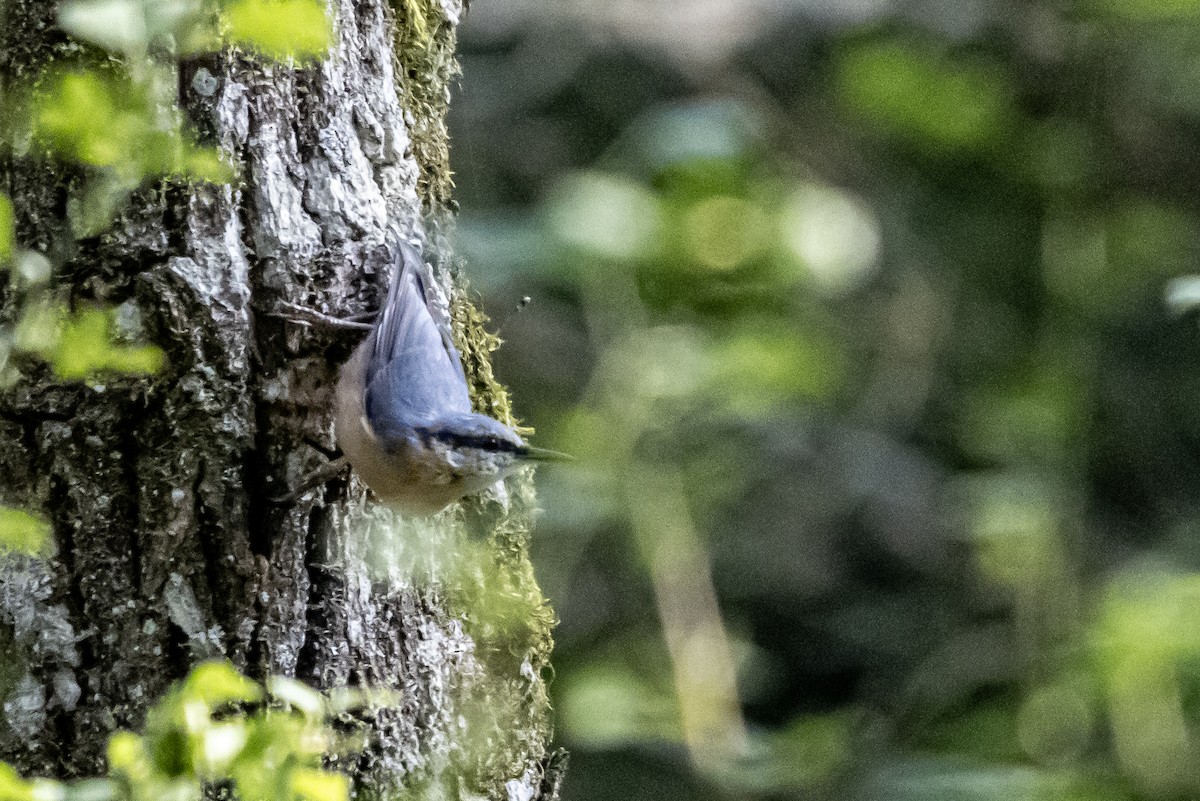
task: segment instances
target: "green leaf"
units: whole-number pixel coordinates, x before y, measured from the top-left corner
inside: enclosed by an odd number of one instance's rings
[[[146,94],[145,88],[87,71],[63,74],[35,103],[35,131],[37,139],[64,157],[104,171],[90,182],[87,192],[72,198],[82,234],[93,234],[109,222],[115,210],[144,178],[151,176],[175,176],[222,183],[233,178],[233,170],[222,161],[217,150],[199,145],[177,125],[166,129],[161,128],[161,103]]]
[[[58,17],[59,26],[72,36],[124,54],[145,53],[149,43],[143,4],[140,0],[79,0],[62,4],[59,10]]]
[[[146,756],[143,738],[131,732],[125,731],[118,731],[109,738],[107,753],[107,759],[110,770],[127,773],[132,772],[144,764]]]
[[[29,553],[40,553],[49,539],[50,527],[45,521],[25,511],[8,507],[0,506],[0,551],[7,550]]]
[[[10,200],[6,195],[0,194],[0,267],[4,266],[12,257],[15,238],[13,207]]]
[[[39,99],[36,111],[37,131],[51,146],[83,164],[94,166],[112,166],[124,157],[132,161],[138,120],[128,102],[118,102],[109,83],[90,72],[65,74],[46,96]]]
[[[269,721],[258,715],[246,722],[249,736],[238,758],[230,768],[229,774],[236,784],[238,797],[246,801],[278,801],[286,796],[287,780],[277,757],[280,753],[295,754],[299,731],[292,715],[272,715]]]
[[[14,349],[36,354],[49,362],[60,377],[70,379],[83,378],[101,371],[141,374],[152,374],[161,370],[165,356],[160,348],[150,345],[119,345],[113,339],[113,311],[93,308],[70,315],[60,306],[48,303],[29,304],[17,325],[13,340]]]
[[[110,353],[107,367],[118,372],[140,374],[153,374],[161,370],[164,359],[164,353],[160,348],[150,345],[145,346],[115,349]]]
[[[1014,126],[1016,111],[1012,88],[1006,78],[995,65],[982,61],[955,60],[916,45],[898,41],[870,43],[850,50],[838,64],[838,83],[843,100],[849,107],[878,125],[917,143],[956,151],[981,149],[1007,135]]]
[[[291,787],[296,796],[307,801],[347,801],[349,789],[347,778],[341,774],[315,769],[300,768],[293,771],[291,778]]]
[[[22,779],[12,767],[6,763],[0,762],[0,801],[32,801],[32,788],[30,783]]]
[[[238,797],[246,801],[346,801],[349,793],[346,778],[320,770],[322,757],[331,746],[331,732],[326,728],[323,702],[319,694],[291,680],[272,680],[276,697],[299,697],[307,707],[317,707],[322,714],[311,716],[282,711],[274,704],[249,711],[239,704],[261,701],[264,694],[261,686],[240,674],[226,659],[201,663],[148,712],[144,738],[124,731],[109,739],[108,759],[110,770],[122,779],[120,786],[132,788],[131,801],[201,801],[204,786],[231,781]],[[101,798],[67,798],[60,801],[106,801]]]
[[[111,370],[119,372],[150,374],[161,369],[164,357],[163,351],[153,346],[141,346],[129,347],[116,345],[111,339],[111,312],[97,309],[87,309],[65,320],[53,361],[54,370],[62,379],[82,378],[102,370]]]
[[[198,698],[211,708],[235,702],[251,702],[259,700],[262,696],[261,688],[254,682],[243,676],[228,661],[216,660],[203,663],[197,666],[186,679],[183,689],[184,696]]]
[[[244,720],[235,720],[234,722],[214,724],[202,732],[201,745],[203,760],[208,769],[224,773],[242,751],[247,742],[249,732]]]
[[[224,17],[230,42],[253,49],[270,58],[289,58],[318,57],[326,53],[332,40],[332,28],[323,3],[312,0],[239,0],[226,7]]]
[[[58,17],[60,27],[76,38],[93,43],[111,51],[132,56],[144,55],[152,43],[177,44],[181,39],[185,45],[193,40],[206,38],[206,32],[196,24],[200,18],[201,4],[195,0],[74,0],[61,5]]]
[[[109,801],[117,797],[117,787],[114,782],[106,779],[84,779],[62,785],[62,801]]]
[[[215,148],[197,147],[191,147],[184,153],[182,174],[186,177],[211,183],[227,183],[237,176],[232,167],[222,159],[220,153]]]
[[[59,341],[52,360],[55,372],[62,378],[83,378],[109,362],[109,337],[107,316],[101,310],[87,310],[64,322],[59,337]]]
[[[300,711],[309,716],[319,716],[325,713],[325,701],[320,693],[296,680],[285,677],[272,677],[268,682],[269,693],[275,698]]]
[[[36,354],[44,359],[52,359],[59,342],[59,331],[64,312],[63,308],[47,302],[26,303],[13,335],[13,349]]]

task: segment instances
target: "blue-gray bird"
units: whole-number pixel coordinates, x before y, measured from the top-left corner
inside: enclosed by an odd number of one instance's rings
[[[336,395],[335,431],[338,443],[350,465],[383,502],[414,514],[434,514],[462,497],[486,489],[529,460],[568,458],[561,454],[529,446],[514,430],[490,417],[473,412],[461,360],[446,326],[439,325],[430,309],[423,258],[414,246],[402,242],[385,306],[369,334],[341,370]]]

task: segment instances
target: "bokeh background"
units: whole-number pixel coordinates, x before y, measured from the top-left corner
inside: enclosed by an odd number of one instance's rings
[[[559,741],[573,753],[563,797],[571,801],[614,799],[1162,799],[1200,797],[1200,342],[1187,275],[1200,269],[1200,1],[1165,0],[478,0],[462,32],[463,83],[452,107],[461,252],[504,341],[496,363],[537,443],[576,454],[576,464],[541,470],[536,569],[559,614],[554,689]]]

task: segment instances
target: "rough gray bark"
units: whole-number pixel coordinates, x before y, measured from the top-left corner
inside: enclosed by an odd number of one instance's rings
[[[99,773],[105,740],[117,728],[139,728],[147,706],[199,659],[223,654],[252,675],[291,674],[322,688],[359,685],[401,690],[397,705],[377,710],[352,724],[370,733],[370,747],[347,764],[371,795],[419,787],[432,798],[534,798],[556,792],[559,759],[548,758],[549,712],[543,681],[552,617],[532,577],[525,546],[533,504],[529,475],[510,482],[505,495],[470,502],[431,521],[398,521],[366,500],[358,482],[338,481],[289,508],[268,501],[326,460],[306,440],[332,448],[329,401],[337,366],[355,344],[346,334],[305,329],[272,315],[284,299],[342,316],[376,308],[391,263],[385,243],[421,226],[423,198],[437,204],[445,165],[414,157],[445,150],[441,122],[413,93],[441,94],[452,65],[421,49],[421,69],[400,59],[405,81],[395,71],[396,24],[410,11],[379,0],[334,0],[337,42],[333,55],[318,67],[298,70],[229,55],[183,64],[179,98],[200,131],[219,143],[242,169],[242,182],[227,187],[162,188],[139,193],[107,235],[64,246],[60,217],[77,183],[60,168],[26,161],[5,167],[3,187],[15,201],[21,244],[69,255],[60,277],[76,300],[121,304],[168,353],[168,368],[157,378],[61,383],[31,364],[30,378],[0,397],[0,502],[40,510],[52,521],[57,551],[50,561],[5,557],[0,568],[0,638],[8,667],[1,687],[0,758],[32,774],[85,775]],[[53,3],[12,0],[0,42],[0,70],[8,77],[33,74],[64,45],[53,29]],[[462,8],[446,0],[435,6],[440,46],[448,53]],[[482,351],[463,342],[479,387]],[[498,597],[508,602],[503,616],[489,611]],[[481,393],[479,402],[494,412],[497,398]]]

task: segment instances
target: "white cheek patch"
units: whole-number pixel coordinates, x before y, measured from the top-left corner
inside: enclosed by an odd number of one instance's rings
[[[475,476],[479,477],[494,476],[499,477],[512,460],[510,454],[499,454],[476,448],[456,448],[442,442],[433,442],[431,452],[434,458],[458,477]]]
[[[460,467],[461,463],[454,451],[441,442],[433,441],[429,447],[417,449],[418,458],[429,483],[436,485],[448,485],[459,478],[456,468]]]

